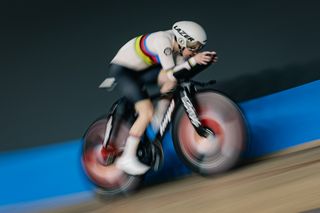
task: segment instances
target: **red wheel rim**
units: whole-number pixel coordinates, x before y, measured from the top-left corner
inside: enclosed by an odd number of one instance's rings
[[[242,115],[235,104],[234,104],[224,96],[218,93],[207,92],[196,95],[198,106],[197,110],[200,120],[204,126],[214,132],[215,136],[210,136],[206,138],[199,136],[192,125],[187,115],[184,113],[178,125],[177,134],[180,150],[185,160],[196,168],[208,174],[225,170],[233,165],[240,154],[245,138],[245,129]]]
[[[82,162],[84,169],[88,176],[95,184],[99,186],[110,190],[114,190],[125,191],[125,189],[132,185],[132,181],[134,181],[133,176],[130,176],[119,169],[114,165],[115,158],[111,162],[107,163],[108,158],[114,158],[118,157],[121,153],[123,149],[125,141],[129,131],[128,125],[122,124],[120,126],[119,133],[116,138],[111,136],[109,144],[106,149],[102,147],[105,132],[106,124],[106,118],[95,123],[88,131],[84,139],[85,143],[84,149],[82,157]]]

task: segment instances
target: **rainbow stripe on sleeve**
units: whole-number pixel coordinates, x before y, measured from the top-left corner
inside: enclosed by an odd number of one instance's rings
[[[149,35],[149,34],[147,35],[142,35],[137,37],[135,43],[135,49],[137,53],[146,64],[150,65],[159,64],[160,62],[159,58],[158,56],[154,54],[149,50],[148,49],[146,45],[146,40]]]

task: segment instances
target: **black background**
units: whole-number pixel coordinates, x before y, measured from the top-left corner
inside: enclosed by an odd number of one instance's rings
[[[208,38],[207,50],[215,50],[219,56],[219,62],[196,78],[201,80],[214,79],[218,80],[217,88],[225,92],[238,101],[242,101],[318,79],[320,71],[320,2],[315,0],[299,1],[280,0],[276,1],[189,1],[73,1],[51,0],[41,1],[27,0],[2,0],[0,4],[0,68],[1,72],[0,81],[0,151],[4,151],[35,146],[80,138],[91,121],[99,115],[107,111],[112,102],[116,100],[118,93],[108,93],[97,88],[107,75],[107,65],[119,48],[128,40],[137,35],[154,31],[170,29],[174,21],[191,20],[198,22],[207,30]]]

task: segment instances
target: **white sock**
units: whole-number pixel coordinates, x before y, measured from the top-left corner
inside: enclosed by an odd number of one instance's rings
[[[125,172],[132,175],[139,175],[143,174],[148,171],[150,167],[140,162],[137,156],[136,155],[137,149],[140,142],[140,138],[130,135],[127,139],[127,141],[122,155],[118,158],[116,162],[116,166]]]
[[[127,139],[125,147],[124,152],[123,154],[125,155],[136,156],[136,152],[139,144],[140,142],[140,138],[132,135],[129,135]]]

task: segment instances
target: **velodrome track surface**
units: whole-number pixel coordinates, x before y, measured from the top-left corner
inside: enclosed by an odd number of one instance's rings
[[[102,200],[98,198],[93,198],[78,205],[52,209],[44,211],[48,213],[55,212],[61,213],[72,212],[92,212],[96,213],[103,212],[207,212],[320,212],[320,151],[319,140],[311,147],[301,147],[297,150],[293,149],[279,155],[264,159],[254,163],[250,163],[221,176],[206,178],[195,175],[188,176],[182,179],[145,188],[130,196],[109,200]]]

